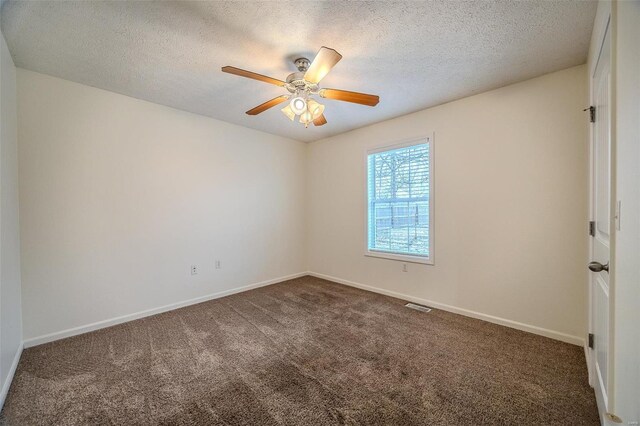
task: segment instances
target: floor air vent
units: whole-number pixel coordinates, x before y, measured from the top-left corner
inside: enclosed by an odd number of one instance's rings
[[[424,306],[412,303],[407,303],[405,306],[409,308],[423,312],[430,312],[431,310],[432,309],[425,306]]]

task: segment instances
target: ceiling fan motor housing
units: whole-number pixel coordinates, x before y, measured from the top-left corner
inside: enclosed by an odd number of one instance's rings
[[[286,78],[286,82],[285,87],[290,93],[303,92],[307,92],[310,94],[315,94],[318,92],[319,88],[318,84],[312,83],[304,79],[305,71],[300,71],[291,74]]]

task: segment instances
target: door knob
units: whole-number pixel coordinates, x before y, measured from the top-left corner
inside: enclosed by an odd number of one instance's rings
[[[604,264],[604,265],[599,262],[595,261],[588,263],[588,267],[591,271],[596,272],[606,271],[608,274],[609,270],[609,263]]]

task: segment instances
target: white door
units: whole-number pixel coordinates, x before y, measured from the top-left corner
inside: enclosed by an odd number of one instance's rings
[[[611,328],[612,308],[610,301],[610,283],[608,267],[611,260],[610,249],[612,229],[611,174],[611,116],[610,112],[611,84],[610,70],[611,66],[610,30],[607,26],[601,49],[592,78],[592,101],[595,108],[595,121],[593,129],[592,161],[591,174],[592,226],[590,276],[591,290],[590,325],[593,336],[593,348],[591,352],[592,369],[591,376],[600,412],[607,413],[612,409],[612,358],[610,357],[612,332]],[[603,415],[602,424],[608,424],[610,419]]]

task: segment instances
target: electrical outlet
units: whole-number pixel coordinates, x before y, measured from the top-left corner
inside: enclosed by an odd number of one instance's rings
[[[192,275],[197,275],[199,271],[199,269],[197,265],[191,265],[191,270],[190,268],[191,274]]]
[[[215,263],[215,269],[221,269],[221,262],[220,260],[216,260]]]
[[[402,266],[402,271],[404,272],[408,272],[408,265],[405,263],[403,263]]]

